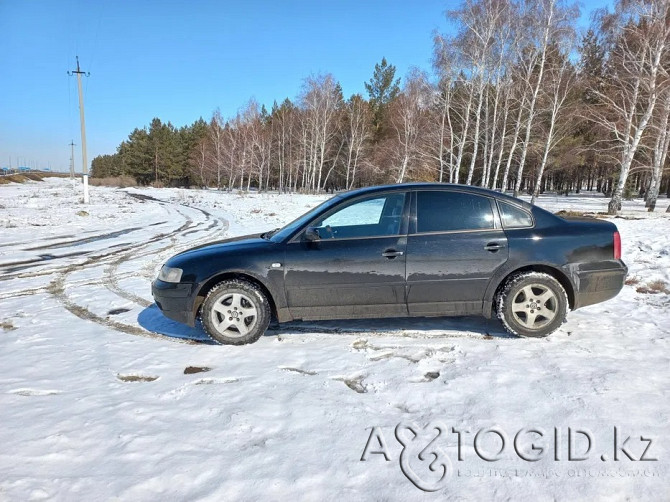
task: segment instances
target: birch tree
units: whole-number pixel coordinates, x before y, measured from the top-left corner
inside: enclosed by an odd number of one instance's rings
[[[566,34],[571,32],[573,23],[578,13],[577,7],[569,7],[560,0],[527,0],[523,17],[527,35],[527,43],[522,45],[523,52],[519,58],[519,62],[523,69],[523,82],[529,95],[525,101],[528,106],[525,125],[525,131],[521,144],[521,149],[519,163],[517,171],[514,195],[518,196],[521,187],[526,159],[531,141],[531,135],[537,112],[536,107],[539,94],[542,87],[548,50],[551,43],[558,43]]]
[[[518,31],[515,27],[516,10],[510,2],[503,2],[500,8],[500,18],[497,24],[495,43],[493,51],[495,63],[491,70],[493,93],[493,109],[491,126],[487,128],[489,132],[487,136],[487,145],[490,139],[490,147],[484,159],[484,166],[481,186],[488,187],[490,183],[494,189],[502,159],[509,109],[509,77],[511,73],[508,69]],[[498,151],[495,174],[491,178],[491,173],[496,147]],[[499,130],[501,136],[499,140],[497,137]]]
[[[547,68],[547,84],[543,92],[544,96],[547,131],[540,164],[538,171],[531,201],[533,205],[540,192],[543,176],[548,163],[549,155],[558,143],[562,141],[571,129],[571,125],[561,120],[566,108],[566,102],[575,78],[574,70],[568,59],[571,46],[569,44],[563,53],[559,48],[555,46],[554,65]]]
[[[454,172],[454,140],[451,107],[451,100],[453,93],[453,82],[450,75],[448,74],[442,77],[434,89],[429,93],[426,130],[420,139],[419,154],[432,165],[437,164],[438,182],[443,183],[446,171],[449,176],[449,182],[453,182]]]
[[[304,82],[301,103],[305,113],[305,134],[308,175],[308,182],[312,191],[317,191],[322,188],[321,184],[323,169],[328,158],[329,149],[337,130],[336,116],[338,109],[338,105],[342,99],[341,89],[331,74],[308,77]]]
[[[510,112],[512,91],[512,83],[510,78],[506,77],[499,85],[501,93],[504,97],[502,107],[502,112],[501,129],[495,171],[490,181],[491,188],[495,190],[497,187],[497,182],[502,162],[508,131],[508,120]],[[507,167],[505,175],[505,183],[510,169]],[[504,190],[506,184],[503,184],[502,189]],[[517,136],[518,138],[518,128],[517,130]]]
[[[451,17],[452,15],[463,28],[458,38],[458,44],[471,72],[472,88],[472,96],[475,101],[474,116],[474,126],[472,138],[472,153],[467,175],[466,184],[471,185],[478,154],[482,109],[485,103],[485,92],[488,83],[491,63],[491,56],[495,38],[500,29],[501,22],[504,18],[506,2],[495,0],[466,0],[460,10],[450,12]]]
[[[345,111],[346,109],[344,140],[346,144],[345,177],[345,188],[350,189],[353,187],[356,177],[357,170],[364,154],[364,148],[371,137],[372,128],[370,108],[363,98],[358,94],[352,96],[346,104]]]
[[[658,118],[654,126],[656,138],[652,152],[652,169],[650,186],[647,195],[645,205],[649,212],[654,212],[658,197],[663,171],[666,164],[667,157],[670,144],[670,90],[666,90],[665,96],[659,109]]]
[[[288,98],[278,107],[274,107],[272,113],[272,132],[273,144],[272,153],[275,155],[277,163],[278,191],[282,194],[286,189],[291,190],[293,178],[293,146],[295,114],[295,108]]]
[[[526,94],[523,89],[515,93],[518,95],[516,110],[516,119],[509,149],[501,184],[501,188],[503,192],[507,189],[512,162],[517,148],[519,144],[520,135],[523,124],[523,116],[526,104]]]
[[[210,122],[209,133],[210,144],[212,145],[211,151],[212,161],[216,175],[216,183],[217,189],[221,188],[222,175],[224,164],[224,121],[219,108],[214,113]]]
[[[652,117],[659,95],[668,84],[668,68],[662,64],[667,58],[670,35],[670,4],[665,0],[618,0],[614,14],[605,13],[601,15],[601,29],[607,36],[609,47],[607,85],[589,89],[597,99],[597,103],[591,107],[589,117],[609,132],[611,142],[619,158],[619,168],[618,179],[608,206],[608,213],[614,215],[620,210],[622,197],[634,159]]]
[[[452,91],[450,97],[451,104],[447,110],[447,119],[451,128],[452,137],[450,144],[452,152],[456,151],[454,159],[450,166],[450,182],[459,184],[460,169],[466,149],[470,132],[471,118],[475,92],[472,82],[463,71],[459,70],[456,77],[451,76],[450,71],[453,65],[459,65],[463,63],[460,50],[454,40],[448,36],[438,35],[434,39],[434,65],[440,77],[451,83]]]
[[[393,156],[395,163],[396,183],[403,183],[414,161],[418,155],[418,141],[420,137],[424,120],[424,107],[426,88],[426,80],[424,75],[414,71],[407,79],[402,91],[391,105],[391,128],[394,134]]]
[[[191,161],[195,164],[198,176],[199,176],[202,187],[206,187],[209,185],[208,160],[209,155],[208,144],[208,138],[201,138],[198,142],[195,148],[191,154]]]

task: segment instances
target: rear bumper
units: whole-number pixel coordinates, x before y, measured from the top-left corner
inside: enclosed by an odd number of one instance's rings
[[[623,287],[628,270],[627,266],[620,260],[615,262],[611,262],[612,266],[606,268],[590,270],[581,270],[576,273],[576,289],[574,309],[606,301],[614,297],[620,292]]]
[[[195,326],[195,315],[193,311],[193,300],[192,298],[193,284],[187,283],[169,283],[156,279],[152,284],[152,294],[156,304],[165,316],[175,321],[191,326]]]

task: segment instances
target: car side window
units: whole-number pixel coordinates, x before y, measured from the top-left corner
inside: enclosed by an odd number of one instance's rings
[[[375,197],[355,202],[326,216],[312,225],[318,231],[320,239],[384,236],[397,235],[400,230],[405,197],[405,193],[396,193]]]
[[[445,191],[419,191],[417,195],[417,233],[456,231],[494,229],[494,220],[492,208],[489,198],[469,193]]]
[[[531,215],[527,212],[513,205],[504,202],[498,201],[498,205],[500,209],[500,213],[503,225],[506,228],[530,227],[534,224]]]

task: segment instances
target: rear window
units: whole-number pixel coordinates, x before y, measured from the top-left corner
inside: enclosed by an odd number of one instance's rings
[[[476,230],[494,228],[493,214],[490,200],[482,196],[460,192],[436,191],[417,192],[417,233],[432,232]]]
[[[504,202],[498,201],[503,225],[506,228],[525,227],[529,227],[533,225],[533,220],[529,213],[513,205]]]

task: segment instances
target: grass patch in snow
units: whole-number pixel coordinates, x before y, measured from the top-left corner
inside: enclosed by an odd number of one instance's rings
[[[184,374],[192,374],[211,371],[211,368],[203,366],[204,367],[189,366],[184,369]]]
[[[631,276],[625,280],[625,285],[632,286],[636,285],[640,283],[640,279],[639,278],[635,276]]]
[[[157,380],[160,377],[154,376],[136,375],[132,374],[124,375],[118,374],[117,379],[123,382],[149,382]]]
[[[0,326],[5,332],[15,330],[17,329],[13,324],[11,321],[2,321],[1,323],[0,321]]]
[[[295,372],[300,374],[312,376],[317,374],[317,372],[308,370],[304,370],[299,368],[287,367],[281,367],[282,370],[290,372]]]
[[[4,185],[12,183],[24,183],[27,181],[43,181],[44,178],[57,177],[64,178],[70,176],[65,173],[32,172],[28,172],[30,173],[13,174],[5,176],[0,176],[0,185]]]
[[[662,280],[655,280],[650,282],[649,281],[646,285],[642,285],[636,288],[636,292],[644,294],[657,294],[659,293],[670,294],[670,290],[666,282]]]

